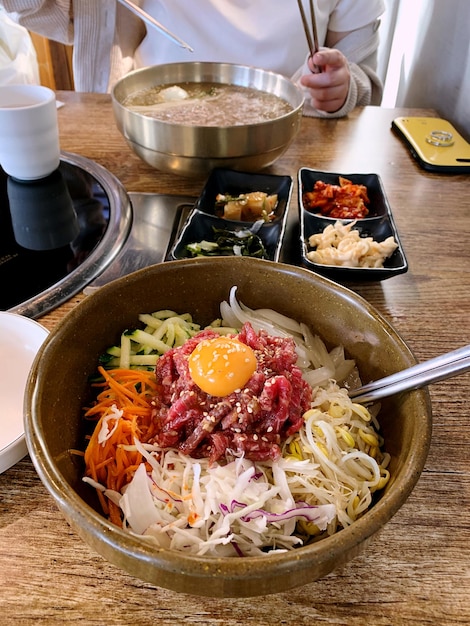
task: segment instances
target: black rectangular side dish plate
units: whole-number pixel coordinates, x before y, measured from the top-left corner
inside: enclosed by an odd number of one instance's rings
[[[381,179],[377,174],[343,174],[313,170],[308,168],[301,168],[298,173],[298,184],[301,262],[304,267],[335,280],[350,281],[380,281],[407,272],[408,266],[388,200],[384,191]],[[370,268],[350,267],[318,264],[309,260],[307,254],[312,249],[308,243],[310,236],[320,233],[330,224],[334,224],[336,219],[316,214],[306,209],[303,202],[303,193],[313,190],[316,181],[322,181],[328,184],[338,185],[340,175],[355,184],[361,184],[367,187],[370,203],[367,217],[357,220],[354,228],[358,230],[361,237],[371,236],[375,241],[383,241],[391,235],[399,246],[388,259],[386,259],[382,268]],[[346,224],[352,220],[340,220]]]
[[[265,192],[270,195],[277,194],[278,200],[273,220],[263,224],[255,232],[262,240],[267,254],[267,258],[273,261],[279,261],[289,207],[292,193],[293,181],[290,176],[240,172],[226,169],[215,169],[211,173],[201,193],[170,251],[169,259],[191,258],[192,254],[187,250],[187,245],[205,240],[214,242],[214,229],[234,231],[249,229],[253,226],[252,222],[228,220],[218,216],[215,210],[216,198],[219,193],[236,197],[243,193],[258,191]]]

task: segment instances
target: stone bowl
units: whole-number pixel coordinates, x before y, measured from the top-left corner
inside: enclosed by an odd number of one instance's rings
[[[88,394],[88,378],[96,369],[98,357],[106,347],[115,343],[124,329],[135,326],[138,314],[168,308],[181,312],[191,312],[198,323],[208,324],[219,315],[219,303],[227,298],[231,287],[237,285],[237,298],[251,308],[270,307],[307,324],[331,347],[343,344],[348,356],[355,359],[364,383],[415,364],[412,352],[394,328],[366,301],[348,289],[302,268],[245,257],[216,257],[173,261],[149,267],[110,283],[84,299],[50,332],[34,362],[28,382],[25,399],[25,430],[28,449],[39,476],[67,521],[83,540],[106,559],[139,579],[179,592],[217,597],[245,597],[281,592],[316,580],[349,561],[363,550],[406,501],[419,478],[427,457],[431,435],[431,409],[428,390],[411,391],[383,400],[379,420],[386,450],[390,455],[390,481],[367,512],[350,526],[329,537],[291,551],[258,557],[234,558],[198,557],[180,552],[155,548],[109,522],[102,514],[92,489],[81,481],[84,472],[83,459],[73,451],[83,448],[85,426],[81,411]]]
[[[221,167],[246,171],[259,171],[274,163],[287,149],[300,129],[304,98],[302,91],[289,79],[276,73],[253,67],[222,63],[187,62],[157,65],[136,70],[121,78],[114,86],[111,93],[114,116],[118,128],[133,151],[148,164],[157,169],[187,177],[206,177],[212,169]],[[125,103],[129,95],[152,86],[181,84],[190,82],[228,84],[252,88],[283,98],[291,107],[290,112],[262,122],[222,126],[199,126],[159,120],[129,109]]]

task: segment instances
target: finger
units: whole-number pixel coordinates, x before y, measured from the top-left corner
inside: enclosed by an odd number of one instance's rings
[[[319,65],[315,64],[312,57],[309,57],[308,62],[308,66],[312,74],[318,74],[322,72],[322,68]]]
[[[334,112],[340,109],[346,100],[349,88],[349,80],[345,78],[336,81],[335,72],[328,71],[321,74],[315,74],[304,75],[301,79],[301,83],[309,89],[312,105],[317,109],[329,112]]]
[[[315,91],[341,87],[349,84],[350,74],[342,68],[333,68],[329,66],[323,69],[322,73],[317,74],[311,73],[303,75],[300,80],[301,84]]]
[[[323,68],[329,66],[327,67],[338,68],[343,67],[347,65],[347,61],[343,54],[339,50],[333,49],[322,49],[314,54],[312,61],[315,65]]]
[[[327,93],[317,92],[312,96],[311,100],[312,106],[318,110],[320,110],[331,113],[339,110],[343,105],[345,101],[345,97],[342,91],[333,92],[333,90],[328,90]]]

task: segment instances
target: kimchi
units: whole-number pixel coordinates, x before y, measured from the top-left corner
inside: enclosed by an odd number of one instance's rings
[[[323,216],[338,219],[360,219],[366,217],[369,212],[368,206],[370,202],[368,195],[367,186],[360,184],[356,184],[345,178],[340,176],[338,185],[330,184],[317,180],[312,191],[307,191],[303,193],[303,203],[306,210],[320,214]]]

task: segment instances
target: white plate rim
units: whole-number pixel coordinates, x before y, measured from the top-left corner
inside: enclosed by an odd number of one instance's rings
[[[49,333],[47,329],[34,319],[13,312],[5,311],[0,311],[0,332],[5,328],[10,332],[13,327],[26,335],[32,344],[25,355],[25,361],[29,362],[31,369],[32,363],[36,355]],[[7,418],[15,420],[16,428],[21,423],[19,434],[4,442],[0,442],[0,474],[8,470],[19,461],[27,454],[27,449],[24,431],[24,415],[23,406],[17,406],[14,411],[13,415],[9,414]],[[19,372],[24,382],[22,398],[24,395],[29,372],[25,371],[23,362],[23,369]],[[0,336],[0,358],[2,358],[1,351],[3,344]],[[0,413],[0,425],[3,416]],[[24,350],[24,344],[20,347]]]

